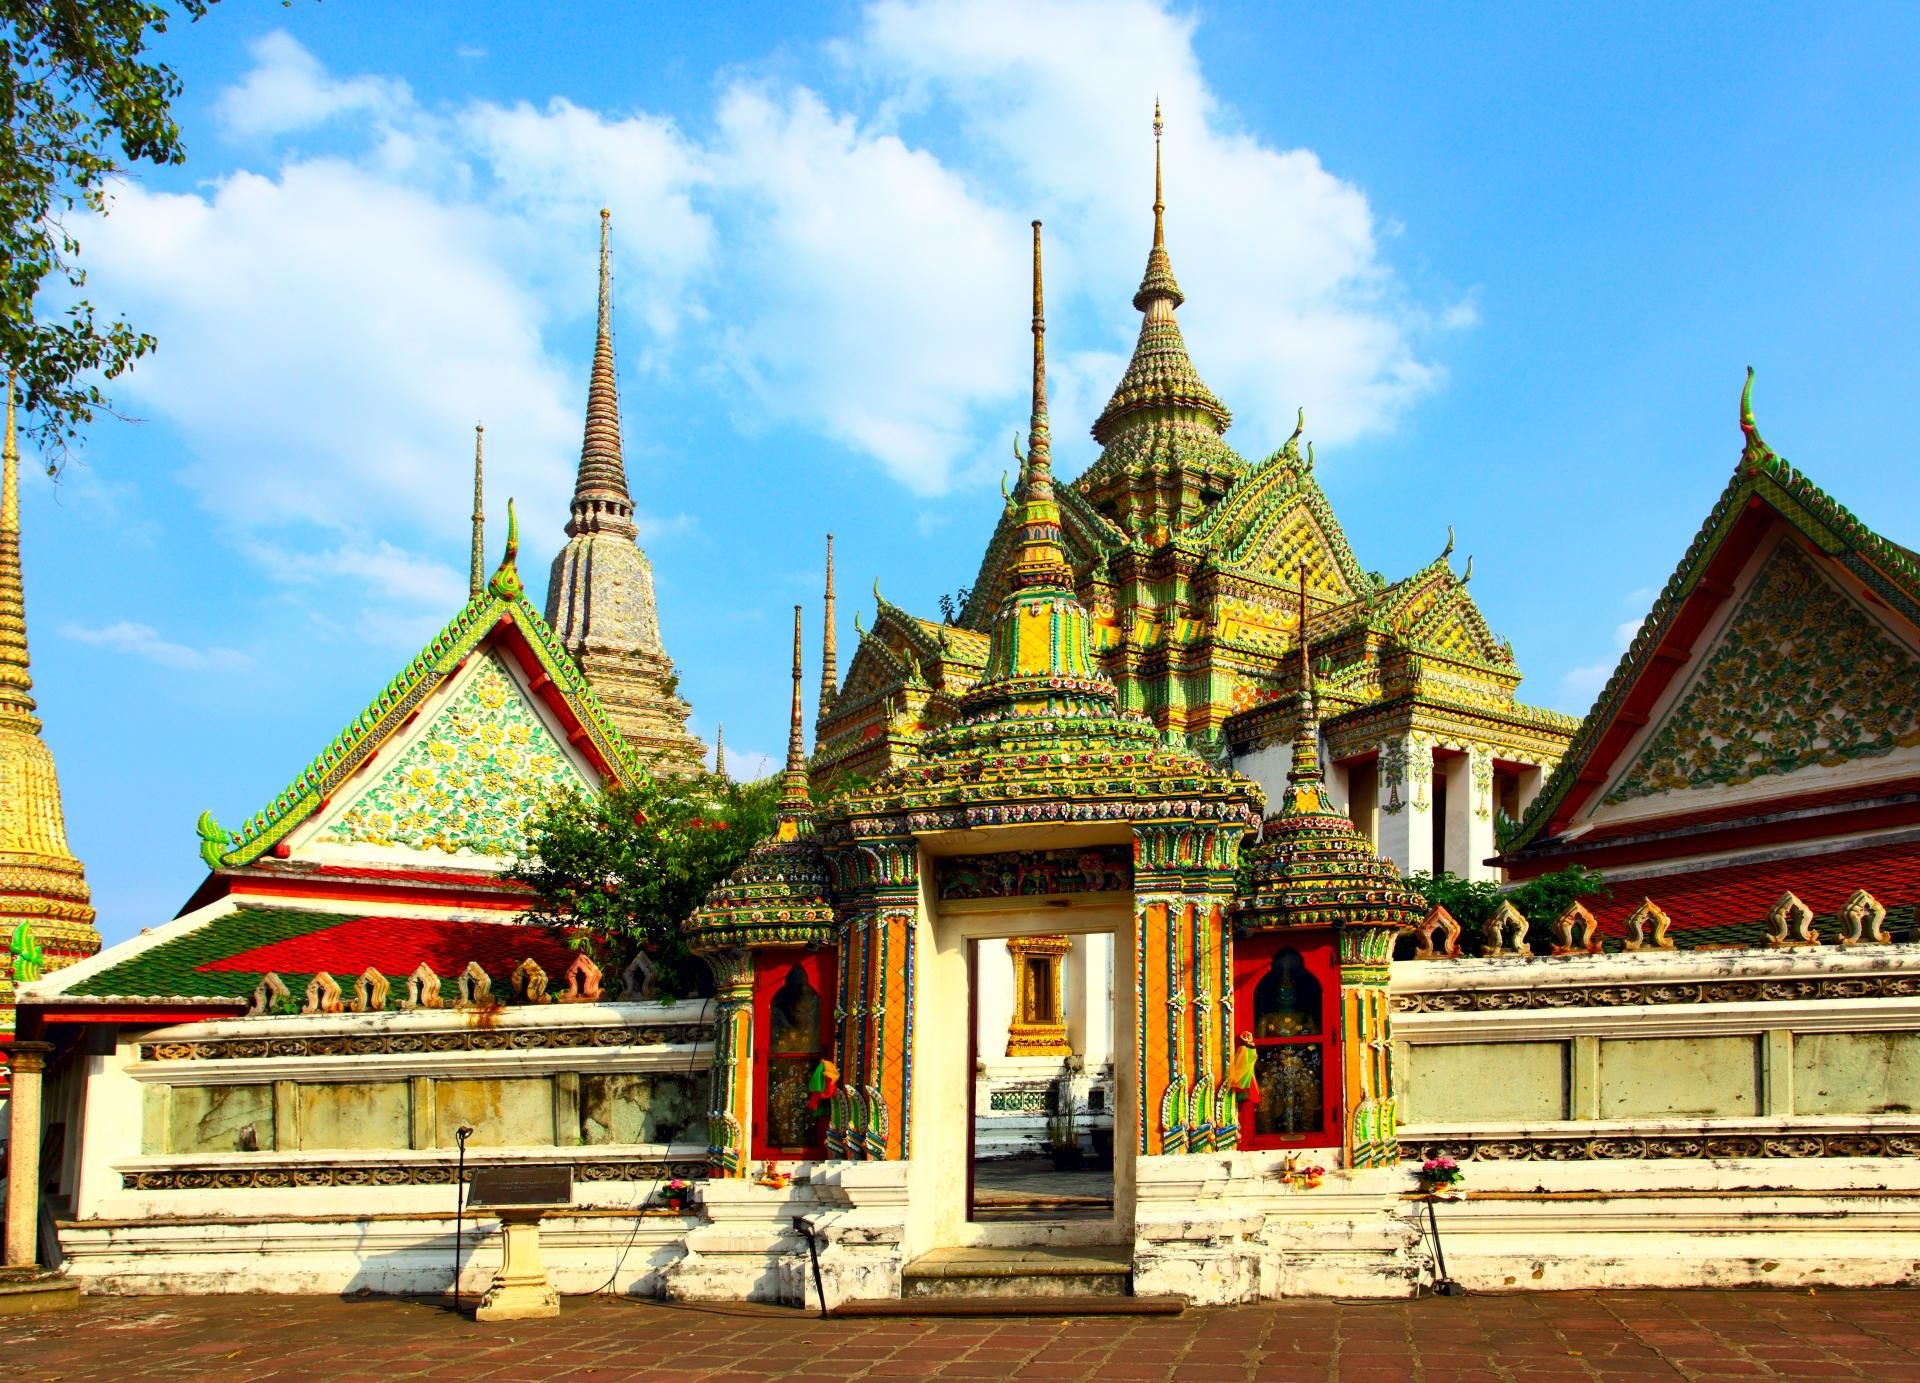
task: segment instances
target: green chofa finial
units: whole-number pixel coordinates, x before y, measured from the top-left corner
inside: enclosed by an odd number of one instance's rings
[[[517,520],[514,502],[510,497],[508,501],[508,533],[505,551],[501,562],[488,583],[488,592],[501,599],[510,601],[522,599],[526,592],[516,567],[518,547]]]
[[[1747,370],[1740,403],[1740,425],[1744,440],[1742,458],[1744,463],[1768,465],[1777,460],[1776,455],[1761,437],[1752,409],[1752,394],[1755,370],[1750,365]]]
[[[199,855],[210,869],[219,868],[225,855],[235,843],[229,832],[219,825],[210,811],[203,811],[196,822],[196,832],[199,838]]]
[[[44,953],[27,920],[22,920],[13,932],[10,942],[13,980],[17,983],[38,980],[43,976],[45,962]]]

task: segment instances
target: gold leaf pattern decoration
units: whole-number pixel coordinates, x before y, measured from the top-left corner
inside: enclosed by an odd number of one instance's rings
[[[554,793],[571,788],[593,790],[495,653],[489,652],[458,692],[442,707],[428,726],[317,838],[326,843],[375,845],[505,857],[516,853],[524,841],[530,816]]]
[[[1789,774],[1814,765],[1835,766],[1920,744],[1920,709],[1912,690],[1920,659],[1850,597],[1821,576],[1796,545],[1783,541],[1767,561],[1723,631],[1698,678],[1664,720],[1631,770],[1603,799],[1612,805],[1672,790],[1739,785],[1767,775]]]

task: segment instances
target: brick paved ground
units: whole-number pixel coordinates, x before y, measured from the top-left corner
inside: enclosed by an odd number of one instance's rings
[[[1258,1382],[1573,1383],[1581,1381],[1831,1379],[1920,1380],[1920,1316],[1912,1291],[1561,1293],[1375,1303],[1312,1301],[1192,1312],[1178,1319],[1106,1318],[1056,1320],[827,1321],[776,1308],[667,1306],[604,1299],[570,1300],[559,1320],[482,1327],[435,1304],[397,1300],[257,1297],[97,1298],[62,1316],[0,1319],[0,1375],[10,1380],[287,1379],[308,1383],[433,1378],[512,1381],[644,1379],[651,1383],[922,1378],[1014,1380],[1254,1380]]]

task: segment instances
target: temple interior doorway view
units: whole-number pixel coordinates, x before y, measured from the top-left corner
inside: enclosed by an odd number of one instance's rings
[[[1115,1111],[1117,1106],[1113,1056],[1113,936],[1112,932],[975,937],[970,943],[972,1062],[968,1219],[975,1223],[1109,1220],[1114,1216]]]

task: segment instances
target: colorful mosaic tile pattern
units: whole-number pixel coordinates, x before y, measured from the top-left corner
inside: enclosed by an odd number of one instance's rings
[[[1613,805],[1673,790],[1738,785],[1763,776],[1788,774],[1815,765],[1837,765],[1920,744],[1920,708],[1910,690],[1920,660],[1852,598],[1820,576],[1796,544],[1784,541],[1767,561],[1722,633],[1698,678],[1657,730],[1639,760],[1603,800]]]
[[[495,654],[489,653],[458,693],[444,705],[427,729],[318,835],[320,841],[337,844],[363,844],[508,857],[516,854],[525,840],[529,819],[549,796],[573,788],[593,790]]]

